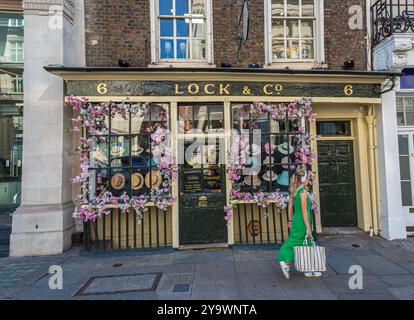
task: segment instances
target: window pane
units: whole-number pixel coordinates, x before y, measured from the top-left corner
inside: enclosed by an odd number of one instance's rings
[[[192,40],[192,59],[205,59],[206,57],[206,41],[204,40]]]
[[[299,20],[288,20],[286,21],[287,37],[290,38],[299,38]]]
[[[204,19],[193,19],[192,22],[192,37],[195,38],[204,38],[205,36]]]
[[[313,26],[314,26],[313,20],[302,20],[301,23],[301,37],[304,38],[313,38],[314,36]]]
[[[189,12],[188,4],[188,0],[175,0],[176,2],[176,15],[179,16],[183,16],[188,14]]]
[[[287,0],[287,16],[299,16],[299,0]]]
[[[272,9],[272,17],[275,17],[284,16],[284,0],[272,0],[271,11]]]
[[[192,8],[192,14],[195,15],[204,15],[205,11],[205,1],[203,0],[191,0]]]
[[[299,41],[295,40],[288,40],[287,43],[287,58],[290,59],[299,59]]]
[[[402,195],[402,202],[403,206],[412,206],[413,204],[412,199],[412,195],[411,182],[403,182],[401,183]]]
[[[160,36],[163,37],[172,37],[173,35],[173,20],[171,19],[161,19],[160,22]]]
[[[403,103],[403,98],[401,97],[397,97],[396,103],[397,109],[397,117],[398,125],[400,126],[404,126],[405,124],[404,112]]]
[[[284,22],[285,21],[281,20],[272,19],[272,36],[275,38],[283,38],[284,36]]]
[[[405,105],[406,119],[406,125],[414,125],[414,98],[412,97],[406,97],[408,98],[404,98]]]
[[[399,154],[402,155],[409,155],[409,136],[407,135],[399,135]]]
[[[282,40],[273,40],[272,43],[273,60],[274,59],[285,59],[284,45],[284,41]]]
[[[411,179],[410,172],[410,160],[409,156],[401,156],[400,159],[400,164],[401,180],[409,181]]]
[[[314,59],[314,47],[313,40],[303,40],[302,43],[302,58],[305,59]]]
[[[162,15],[172,15],[173,13],[173,0],[159,0],[159,14]]]
[[[302,16],[314,16],[314,0],[302,0]]]
[[[177,37],[188,37],[189,35],[189,26],[188,19],[186,22],[186,19],[177,19],[176,22],[176,29]]]
[[[161,52],[161,56],[160,54],[161,59],[173,59],[174,57],[174,41],[170,39],[162,39],[161,42],[161,46],[160,50]]]
[[[180,59],[188,59],[189,57],[189,49],[188,40],[177,40],[177,58]]]

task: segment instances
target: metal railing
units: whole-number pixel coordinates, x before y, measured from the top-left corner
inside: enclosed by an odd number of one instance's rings
[[[290,231],[288,227],[288,214],[287,209],[281,210],[271,203],[267,208],[260,207],[252,203],[243,204],[238,204],[234,210],[234,234],[236,244],[248,245],[279,244],[283,244],[288,238],[290,234]],[[315,240],[317,236],[316,231],[316,222],[314,213],[312,213],[312,220]]]
[[[414,33],[414,0],[379,0],[373,4],[371,8],[372,34],[372,45],[375,46],[394,34]]]
[[[127,213],[122,213],[120,209],[113,209],[110,215],[105,215],[93,222],[84,223],[84,246],[87,251],[95,250],[98,251],[108,251],[168,247],[172,247],[172,229],[171,210],[163,211],[155,207],[149,207],[147,211],[143,215],[143,219],[138,221],[136,212],[131,210]]]

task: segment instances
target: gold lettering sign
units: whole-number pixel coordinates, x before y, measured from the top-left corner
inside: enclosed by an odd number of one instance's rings
[[[176,84],[175,87],[175,94],[180,94],[181,95],[185,93],[182,91],[180,91],[179,84]]]
[[[190,84],[188,87],[188,92],[192,94],[196,94],[199,93],[200,89],[198,85],[196,84]]]
[[[97,86],[97,92],[102,95],[105,95],[106,94],[108,90],[107,89],[107,85],[104,83],[99,83]]]
[[[279,84],[274,85],[272,84],[271,84],[264,85],[263,90],[263,91],[266,95],[281,94],[283,91],[283,85]]]
[[[344,89],[344,91],[345,95],[350,96],[352,96],[354,94],[353,87],[352,85],[346,85]]]
[[[230,88],[230,84],[225,84],[227,85],[220,84],[219,89],[220,95],[224,95],[225,94],[230,95],[230,91],[229,93]]]
[[[205,84],[204,91],[205,93],[210,95],[214,95],[215,92],[214,91],[215,85],[213,84],[207,84],[206,86]],[[212,88],[211,90],[208,88]]]
[[[207,207],[208,203],[208,198],[204,196],[202,196],[199,198],[199,202],[198,206],[201,207]]]

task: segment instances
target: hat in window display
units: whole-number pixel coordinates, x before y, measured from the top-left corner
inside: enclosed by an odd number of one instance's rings
[[[131,151],[131,155],[134,156],[138,156],[140,155],[144,152],[144,148],[140,147],[142,146],[137,145],[133,145]]]
[[[123,141],[118,141],[116,145],[114,145],[111,149],[111,155],[114,156],[118,156],[118,157],[123,155],[125,151],[125,149],[123,145]]]
[[[116,173],[116,174],[112,176],[111,181],[111,185],[114,190],[120,190],[124,188],[126,179],[125,180],[125,176],[121,173]]]
[[[277,180],[278,179],[278,175],[273,171],[272,170],[268,170],[263,176],[262,179],[268,182],[272,182]]]
[[[282,168],[285,169],[289,169],[289,157],[283,157],[281,160]]]
[[[276,145],[272,144],[266,143],[264,147],[265,149],[266,154],[268,155],[272,155],[274,152],[276,148]]]
[[[289,145],[286,141],[285,143],[281,144],[278,146],[278,150],[281,154],[288,155],[294,152],[294,148],[293,146],[289,146]]]
[[[108,163],[108,157],[102,153],[102,151],[98,148],[92,153],[92,157],[99,162],[104,163]]]
[[[261,154],[261,149],[258,145],[254,144],[247,146],[245,150],[248,156],[249,155],[256,156]]]
[[[253,187],[256,188],[260,187],[261,186],[261,182],[258,176],[256,175],[252,176],[246,176],[244,180],[244,184],[250,186],[252,185],[252,181],[253,183]]]
[[[145,181],[143,176],[141,173],[137,172],[136,172],[132,174],[131,179],[131,186],[133,190],[138,190],[142,188],[144,184]]]
[[[267,156],[263,162],[263,164],[267,165],[275,163],[274,157],[268,156]]]
[[[278,176],[277,181],[277,182],[279,185],[288,187],[289,185],[289,175],[288,171],[284,171]]]
[[[162,182],[162,178],[159,172],[157,171],[152,171],[146,174],[145,181],[146,186],[150,189],[157,189],[161,186]]]

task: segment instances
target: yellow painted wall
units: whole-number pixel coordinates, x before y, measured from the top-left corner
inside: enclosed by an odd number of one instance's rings
[[[365,116],[367,111],[367,106],[347,104],[314,104],[314,110],[318,113],[317,120],[346,120],[351,121],[352,135],[351,137],[324,138],[316,137],[316,124],[312,125],[311,131],[314,138],[312,142],[312,147],[317,153],[317,141],[322,140],[353,140],[355,177],[357,201],[358,227],[367,232],[370,231],[372,210],[371,205],[371,193],[368,154],[369,147],[368,136],[368,126],[365,120]],[[315,189],[315,193],[319,201],[319,184],[317,178]],[[318,165],[316,160],[313,169],[318,174]],[[318,227],[320,232],[321,225],[319,215]],[[323,215],[323,208],[321,208],[321,215]]]

